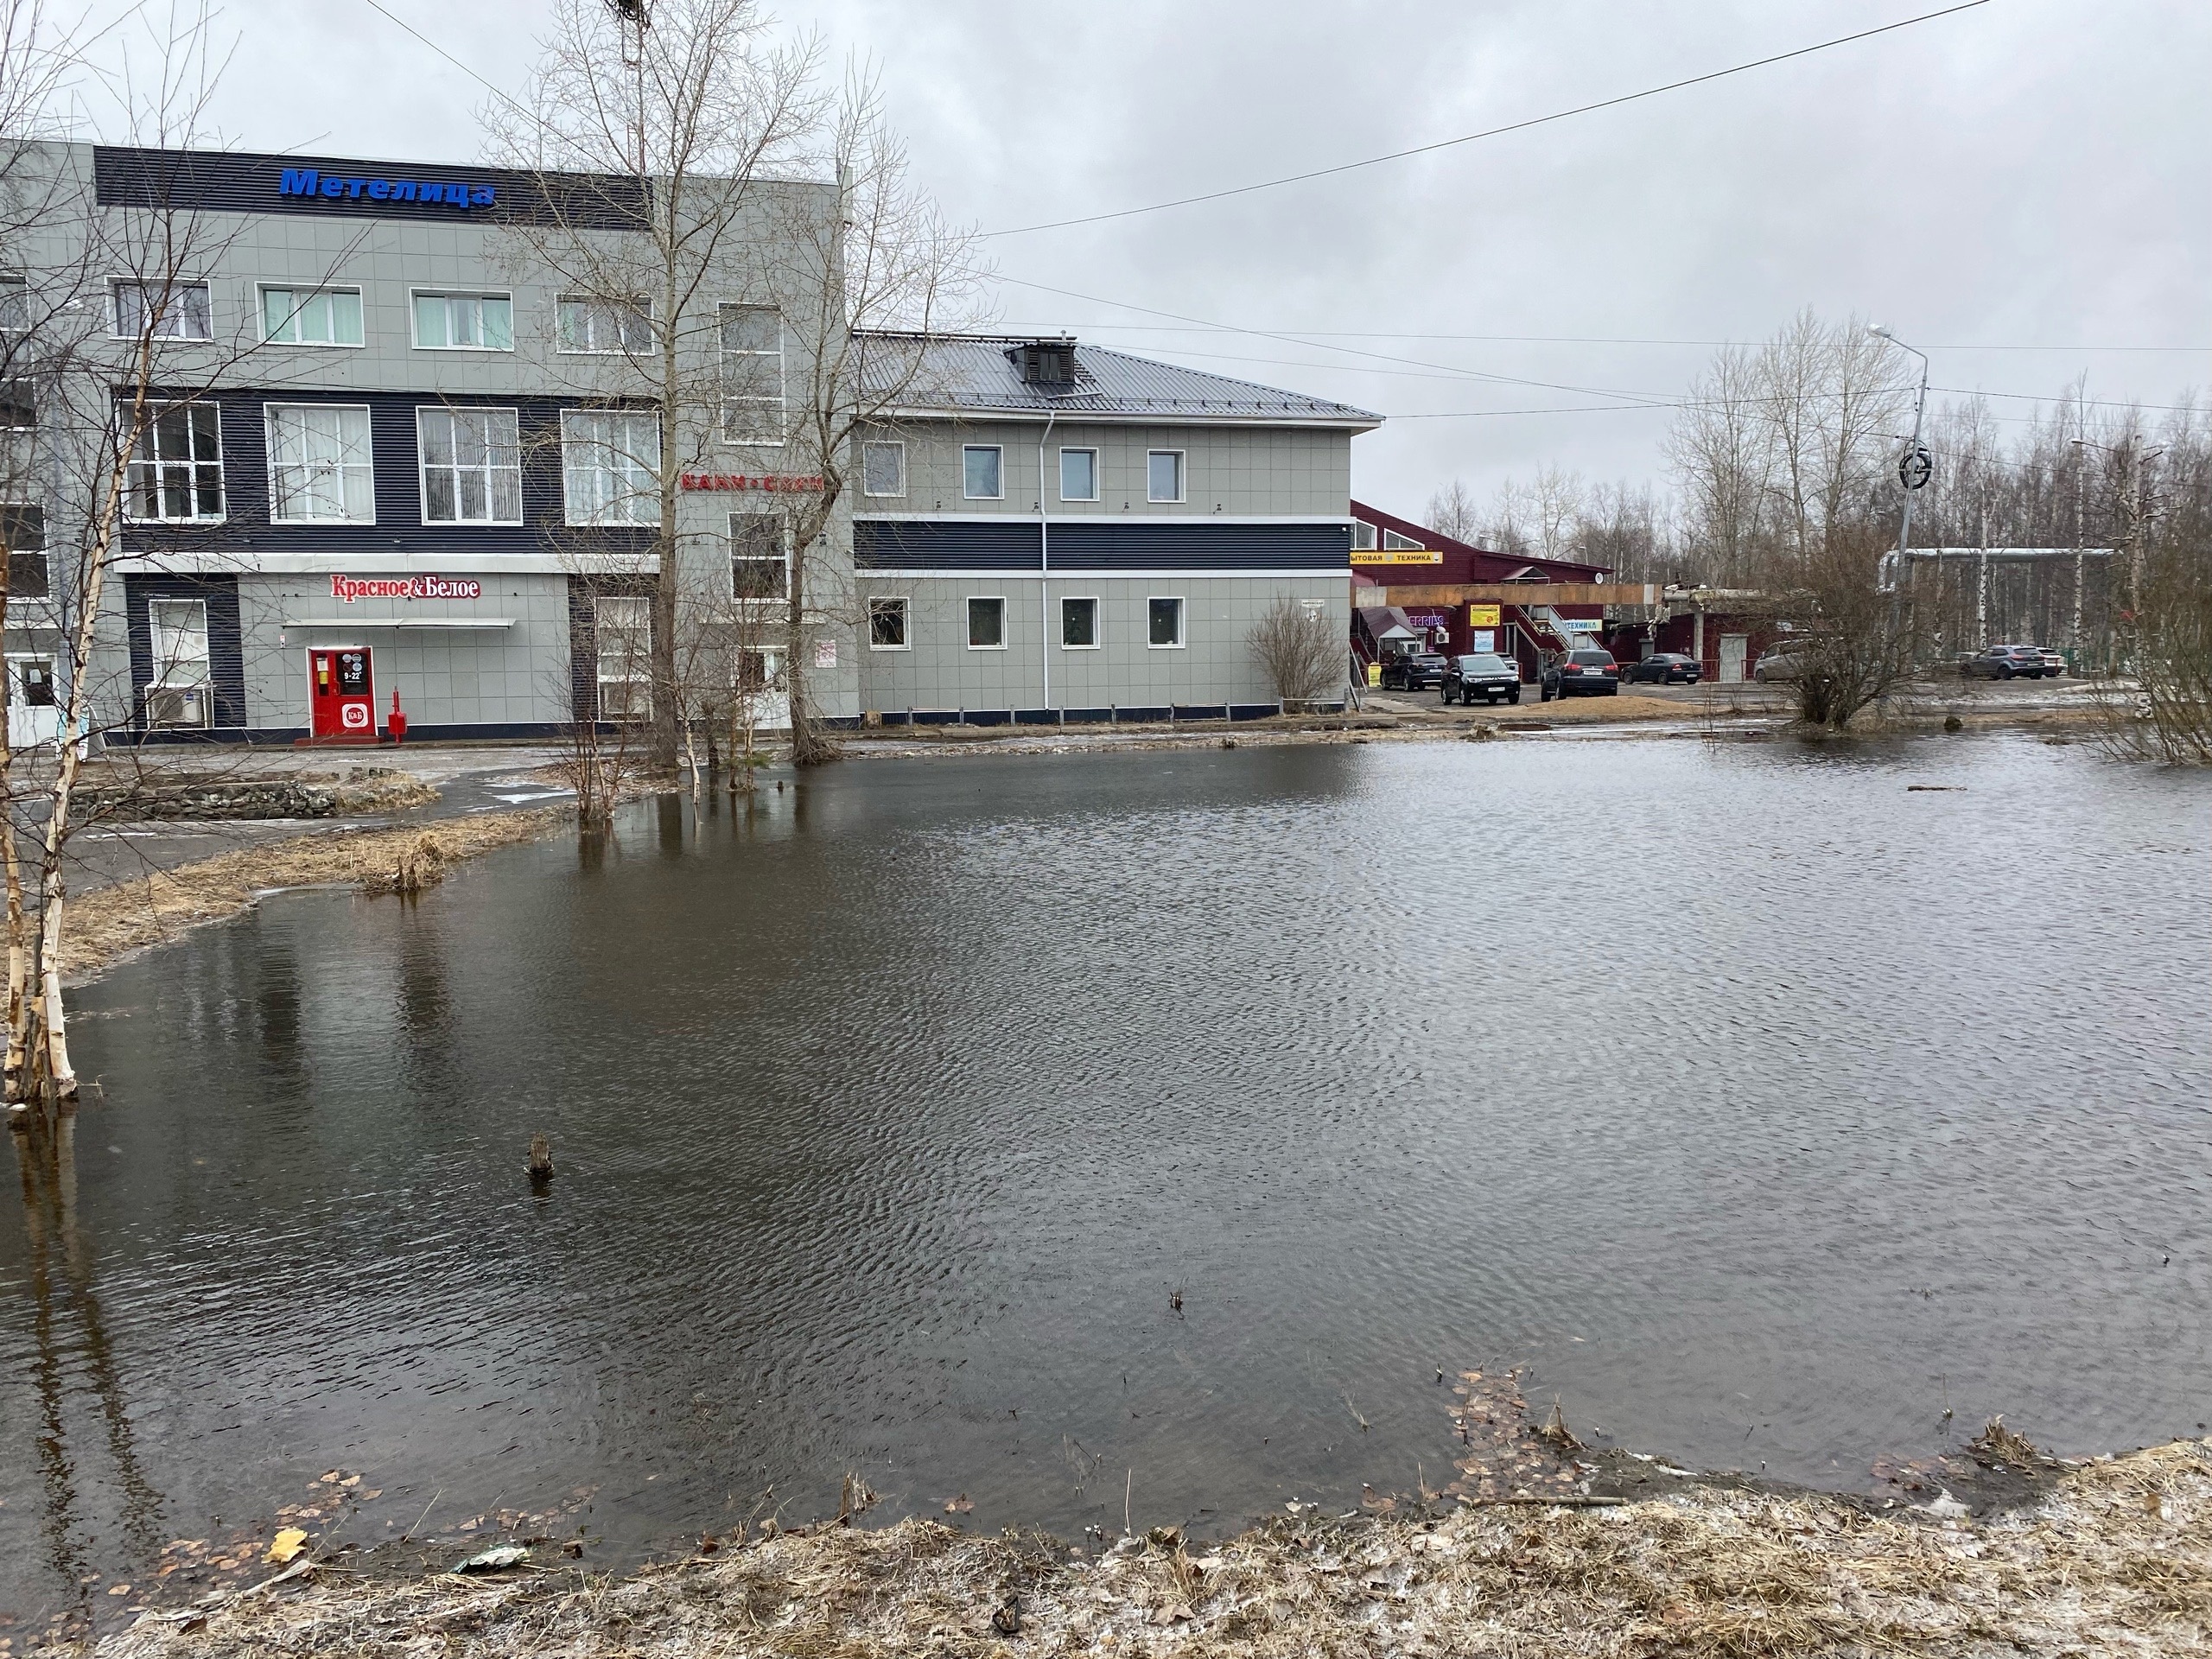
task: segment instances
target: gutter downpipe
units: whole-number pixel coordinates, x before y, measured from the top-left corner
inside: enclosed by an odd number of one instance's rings
[[[1057,417],[1057,407],[1051,410],[1039,442],[1039,510],[1040,527],[1040,662],[1042,665],[1042,708],[1051,709],[1050,675],[1049,577],[1049,520],[1047,510],[1046,455],[1050,435]]]

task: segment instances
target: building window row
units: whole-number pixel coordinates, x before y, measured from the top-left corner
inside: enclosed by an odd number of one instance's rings
[[[272,523],[291,525],[376,523],[372,414],[366,404],[271,403],[264,406]],[[512,408],[425,406],[416,410],[421,520],[429,524],[518,526],[524,523],[518,412]],[[561,416],[564,514],[570,525],[651,525],[660,522],[660,426],[656,411],[566,410]],[[221,431],[217,405],[200,402],[157,410],[136,438],[126,470],[125,512],[133,522],[188,524],[221,522],[227,515]]]
[[[967,649],[976,651],[997,651],[1007,648],[1007,599],[1000,595],[976,595],[966,599]],[[875,651],[899,651],[912,648],[911,602],[906,597],[880,596],[868,601],[869,645]],[[1096,596],[1064,596],[1060,601],[1060,645],[1064,650],[1093,650],[1102,648],[1101,601]],[[1147,601],[1147,645],[1149,649],[1182,649],[1185,645],[1185,600],[1180,596],[1149,596]]]
[[[905,443],[898,440],[865,441],[861,447],[861,486],[864,496],[895,498],[907,494]],[[1006,497],[1002,445],[964,445],[962,449],[963,498],[971,500],[1000,500]],[[1062,447],[1059,451],[1059,499],[1064,502],[1097,502],[1101,498],[1101,452],[1094,447]],[[1147,499],[1154,504],[1182,503],[1186,498],[1184,450],[1149,450],[1147,460]]]

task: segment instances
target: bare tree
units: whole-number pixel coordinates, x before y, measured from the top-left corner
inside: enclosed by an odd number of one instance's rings
[[[1294,704],[1312,704],[1332,690],[1340,690],[1346,671],[1346,646],[1341,632],[1332,625],[1325,606],[1304,604],[1286,595],[1276,600],[1255,624],[1248,637],[1248,645],[1287,710]]]
[[[1548,466],[1539,471],[1529,493],[1536,546],[1545,558],[1565,558],[1576,550],[1576,535],[1585,507],[1586,490],[1580,474]]]
[[[1706,582],[1726,585],[1743,581],[1762,549],[1769,521],[1771,459],[1758,390],[1758,371],[1753,355],[1744,347],[1724,346],[1689,391],[1682,408],[1669,429],[1663,445],[1682,495],[1685,533],[1703,568],[1699,574]]]
[[[1433,494],[1429,500],[1426,522],[1429,526],[1454,539],[1469,543],[1478,543],[1482,534],[1482,512],[1477,499],[1463,480],[1455,477],[1448,486]]]

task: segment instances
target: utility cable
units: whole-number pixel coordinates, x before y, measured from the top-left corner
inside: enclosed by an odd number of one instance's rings
[[[1658,96],[1936,20],[1989,3],[1989,0],[1962,0],[1962,3],[1695,76],[1463,136],[1296,175],[1140,207],[979,233],[983,238],[1007,237],[1113,220],[1187,206],[1211,202],[1360,169],[1513,133]]]

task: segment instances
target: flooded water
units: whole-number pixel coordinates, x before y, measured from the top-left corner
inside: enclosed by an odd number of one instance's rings
[[[347,1534],[370,1541],[588,1492],[594,1560],[615,1560],[780,1503],[786,1522],[833,1511],[848,1471],[883,1494],[882,1517],[969,1499],[969,1524],[1232,1526],[1294,1496],[1338,1503],[1449,1476],[1441,1368],[1519,1363],[1577,1427],[1685,1462],[1858,1487],[1873,1455],[1955,1444],[1993,1413],[2058,1450],[2109,1449],[2198,1429],[2212,1369],[2212,779],[2116,766],[2086,749],[1986,737],[1866,747],[1548,741],[854,763],[699,825],[675,802],[641,805],[597,856],[556,841],[486,858],[417,903],[298,893],[126,968],[81,995],[76,1058],[105,1088],[0,1218],[0,1610],[27,1618],[143,1567],[165,1541],[260,1522],[333,1468],[377,1491]],[[522,1167],[532,1133],[551,1135],[558,1177],[533,1194]]]

